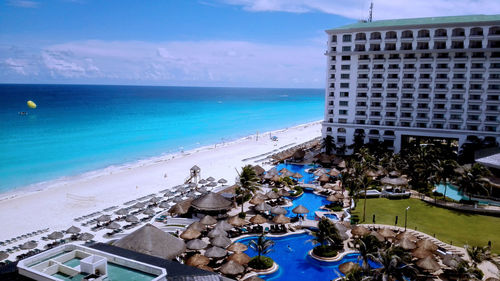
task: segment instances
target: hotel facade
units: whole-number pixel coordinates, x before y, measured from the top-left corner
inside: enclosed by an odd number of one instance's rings
[[[500,15],[488,16],[468,16],[391,20],[357,23],[325,31],[328,35],[327,66],[327,82],[325,98],[325,114],[322,129],[323,136],[332,135],[337,145],[351,145],[356,134],[364,134],[366,142],[380,141],[396,152],[400,151],[402,142],[411,137],[438,137],[458,140],[460,147],[471,135],[490,141],[500,142]]]

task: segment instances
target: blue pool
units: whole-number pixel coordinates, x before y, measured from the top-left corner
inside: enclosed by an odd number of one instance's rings
[[[318,211],[321,206],[326,205],[330,203],[325,197],[317,195],[311,192],[304,191],[303,195],[296,199],[291,198],[293,205],[289,207],[285,207],[288,211],[287,216],[291,217],[296,216],[292,211],[292,209],[299,205],[303,205],[305,207],[310,211],[307,215],[307,218],[313,220],[315,219],[315,211]]]
[[[338,265],[349,261],[362,263],[357,260],[358,253],[347,254],[342,260],[335,262],[321,262],[309,257],[308,252],[314,247],[308,240],[314,238],[310,235],[305,233],[302,234],[296,234],[284,237],[269,237],[268,239],[274,240],[275,244],[272,251],[267,256],[271,257],[279,266],[279,270],[273,274],[258,276],[266,280],[319,280],[332,280],[339,277]],[[248,245],[249,241],[258,237],[249,237],[238,240],[238,242]],[[252,257],[258,254],[250,248],[245,253]],[[376,263],[369,262],[372,267],[378,267]],[[288,246],[292,249],[290,250]]]
[[[330,219],[335,220],[339,220],[338,216],[335,214],[324,214],[324,216]]]
[[[467,200],[469,200],[469,197],[464,195],[460,192],[459,191],[457,187],[450,184],[447,184],[446,193],[446,197],[450,198],[454,200],[459,201],[462,199]],[[500,204],[495,202],[484,200],[472,199],[479,202],[479,204],[490,205],[500,205]],[[445,189],[445,185],[441,184],[437,185],[436,186],[436,191],[440,193],[444,194]]]
[[[281,163],[276,166],[277,170],[279,171],[284,168],[285,168],[293,173],[298,173],[302,175],[303,177],[298,181],[302,182],[302,181],[307,184],[308,183],[312,183],[314,179],[314,175],[306,172],[305,170],[307,169],[319,167],[315,165],[305,165],[289,164]]]

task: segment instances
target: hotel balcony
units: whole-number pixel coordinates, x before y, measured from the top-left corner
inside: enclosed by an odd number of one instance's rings
[[[437,83],[445,83],[449,82],[449,78],[436,78],[435,81]],[[422,82],[424,82],[423,80]]]
[[[449,89],[448,87],[443,87],[445,88],[434,88],[434,92],[441,93],[446,93],[450,90]]]

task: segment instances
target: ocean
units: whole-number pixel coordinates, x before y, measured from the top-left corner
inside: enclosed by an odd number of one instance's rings
[[[26,186],[135,162],[153,157],[217,143],[231,141],[254,133],[279,129],[322,119],[324,107],[324,89],[213,88],[195,87],[65,85],[16,85],[2,84],[0,88],[0,193],[13,191]],[[35,101],[37,108],[32,110],[25,103],[29,100]],[[28,112],[21,116],[20,112]]]

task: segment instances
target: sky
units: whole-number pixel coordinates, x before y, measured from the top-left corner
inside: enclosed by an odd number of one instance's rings
[[[257,87],[302,88],[323,88],[325,84],[326,62],[325,53],[327,37],[324,30],[355,22],[368,16],[369,0],[130,0],[1,0],[0,5],[0,83],[87,84]],[[499,0],[374,0],[374,20],[401,18],[478,14],[500,14]]]

